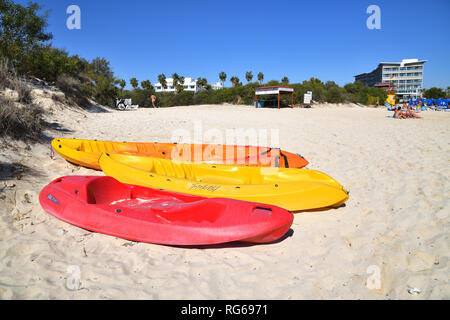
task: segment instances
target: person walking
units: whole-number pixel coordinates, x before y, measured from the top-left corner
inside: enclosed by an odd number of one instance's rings
[[[156,108],[156,97],[153,93],[151,96],[152,106],[154,108]]]

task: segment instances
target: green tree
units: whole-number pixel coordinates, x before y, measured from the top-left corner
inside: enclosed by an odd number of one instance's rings
[[[112,78],[109,78],[102,74],[97,74],[93,76],[95,85],[93,89],[93,98],[100,103],[105,105],[114,106],[115,102],[114,100],[118,95],[118,88],[114,84],[116,79]]]
[[[230,78],[230,81],[234,87],[238,86],[240,81],[238,77],[236,76],[234,76]]]
[[[313,98],[315,101],[324,102],[326,101],[326,90],[324,85],[323,82],[316,78],[312,77],[311,77],[309,81],[303,81],[301,86],[305,89],[305,93],[307,91],[312,91],[313,93]]]
[[[129,81],[134,90],[136,90],[139,85],[139,83],[137,79],[135,78],[131,78]]]
[[[44,43],[52,39],[52,34],[44,31],[48,24],[46,20],[49,14],[46,11],[42,16],[38,13],[42,7],[36,3],[29,2],[27,6],[23,6],[15,3],[9,0],[0,0],[0,55],[6,57],[15,67],[19,67],[25,58],[42,47]]]
[[[121,87],[122,91],[126,85],[126,81],[124,79],[120,79],[119,82],[119,86]]]
[[[346,91],[338,86],[334,86],[329,88],[326,93],[326,100],[327,102],[336,103],[340,103],[344,101],[344,91]]]
[[[259,80],[260,84],[262,84],[264,79],[264,74],[261,72],[259,72],[257,76],[258,78],[258,82]]]
[[[91,65],[92,71],[97,74],[101,74],[107,77],[107,78],[111,78],[115,75],[114,74],[111,69],[109,61],[108,61],[104,58],[96,57],[98,58],[93,59],[90,65]]]
[[[114,75],[110,67],[110,63],[104,58],[97,57],[91,61],[88,66],[87,76],[84,80],[84,82],[82,85],[83,88],[88,88],[87,92],[91,93],[91,96],[95,99],[100,103],[111,106],[114,106],[115,102],[114,100],[116,96],[117,97],[119,89],[116,86],[117,80]],[[94,84],[92,88],[92,83]]]
[[[184,86],[185,78],[184,76],[179,76],[178,79],[179,84],[183,86]]]
[[[63,50],[51,47],[50,45],[47,45],[22,58],[21,65],[17,68],[20,73],[34,76],[54,83],[60,75],[78,75],[77,68],[78,68],[76,60],[68,56],[67,52]]]
[[[441,88],[433,87],[429,89],[425,89],[423,93],[423,96],[428,99],[437,99],[444,98],[446,97],[446,93]]]
[[[378,101],[379,104],[383,104],[386,99],[387,95],[383,89],[379,88],[371,87],[363,85],[361,82],[355,82],[344,85],[340,93],[343,97],[342,96],[343,101],[365,104],[374,104]],[[326,88],[328,88],[327,93],[327,99],[334,100],[337,92],[336,88],[341,89],[337,84],[332,81],[328,81],[325,85]]]
[[[224,72],[220,72],[219,75],[219,79],[221,80],[222,84],[222,86],[224,86],[224,82],[225,82],[227,78],[227,74]]]
[[[175,88],[177,93],[184,91],[184,86],[185,78],[182,76],[180,76],[176,73],[174,73],[173,76],[173,82],[174,88]]]
[[[144,90],[145,89],[149,90],[153,88],[151,84],[150,80],[145,80],[141,82],[141,86]]]
[[[279,86],[282,84],[277,80],[271,80],[267,82],[266,85],[269,86]]]
[[[177,73],[173,73],[172,77],[173,81],[173,86],[176,87],[178,85],[180,78],[178,74]]]
[[[333,81],[327,81],[324,86],[326,86],[324,87],[328,90],[334,87],[339,87],[339,85],[338,85]]]
[[[167,89],[167,85],[166,76],[163,74],[159,74],[158,76],[158,80],[161,85],[164,89]]]
[[[207,86],[208,85],[207,80],[208,79],[199,77],[197,80],[197,85],[202,89],[206,88]]]
[[[281,79],[281,83],[284,85],[288,85],[289,84],[289,80],[288,77],[284,76],[286,77],[284,77]]]
[[[245,76],[248,83],[253,79],[253,75],[251,71],[247,71]]]

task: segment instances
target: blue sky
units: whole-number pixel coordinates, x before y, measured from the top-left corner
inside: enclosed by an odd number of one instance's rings
[[[373,70],[379,62],[399,61],[403,58],[416,58],[428,60],[424,70],[424,88],[435,86],[445,88],[450,85],[450,42],[448,38],[450,31],[450,0],[409,1],[403,0],[377,1],[373,0],[323,1],[280,0],[276,1],[230,0],[196,0],[191,2],[184,0],[159,1],[149,0],[108,1],[98,0],[34,0],[50,10],[48,31],[53,32],[55,46],[89,59],[99,56],[109,60],[115,75],[128,81],[131,77],[156,83],[158,73],[163,73],[168,77],[175,72],[186,77],[206,77],[210,83],[218,81],[218,73],[224,71],[229,77],[237,76],[245,83],[245,71],[252,71],[255,79],[258,72],[264,72],[265,81],[286,76],[293,82],[300,82],[311,77],[317,77],[323,81],[332,80],[341,85],[354,81],[353,75]],[[81,30],[69,30],[66,26],[66,7],[76,3],[81,9]],[[370,30],[365,26],[370,14],[366,14],[367,7],[373,4],[381,8],[381,30]],[[23,5],[29,1],[16,0]]]

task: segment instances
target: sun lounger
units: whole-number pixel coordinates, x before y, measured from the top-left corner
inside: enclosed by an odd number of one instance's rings
[[[134,110],[140,107],[138,106],[140,105],[132,105],[132,99],[116,99],[116,108],[120,110]]]

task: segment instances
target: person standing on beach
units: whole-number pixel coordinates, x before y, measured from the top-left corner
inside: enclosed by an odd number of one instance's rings
[[[152,106],[154,109],[156,107],[155,102],[156,104],[156,97],[153,93],[151,96]]]

